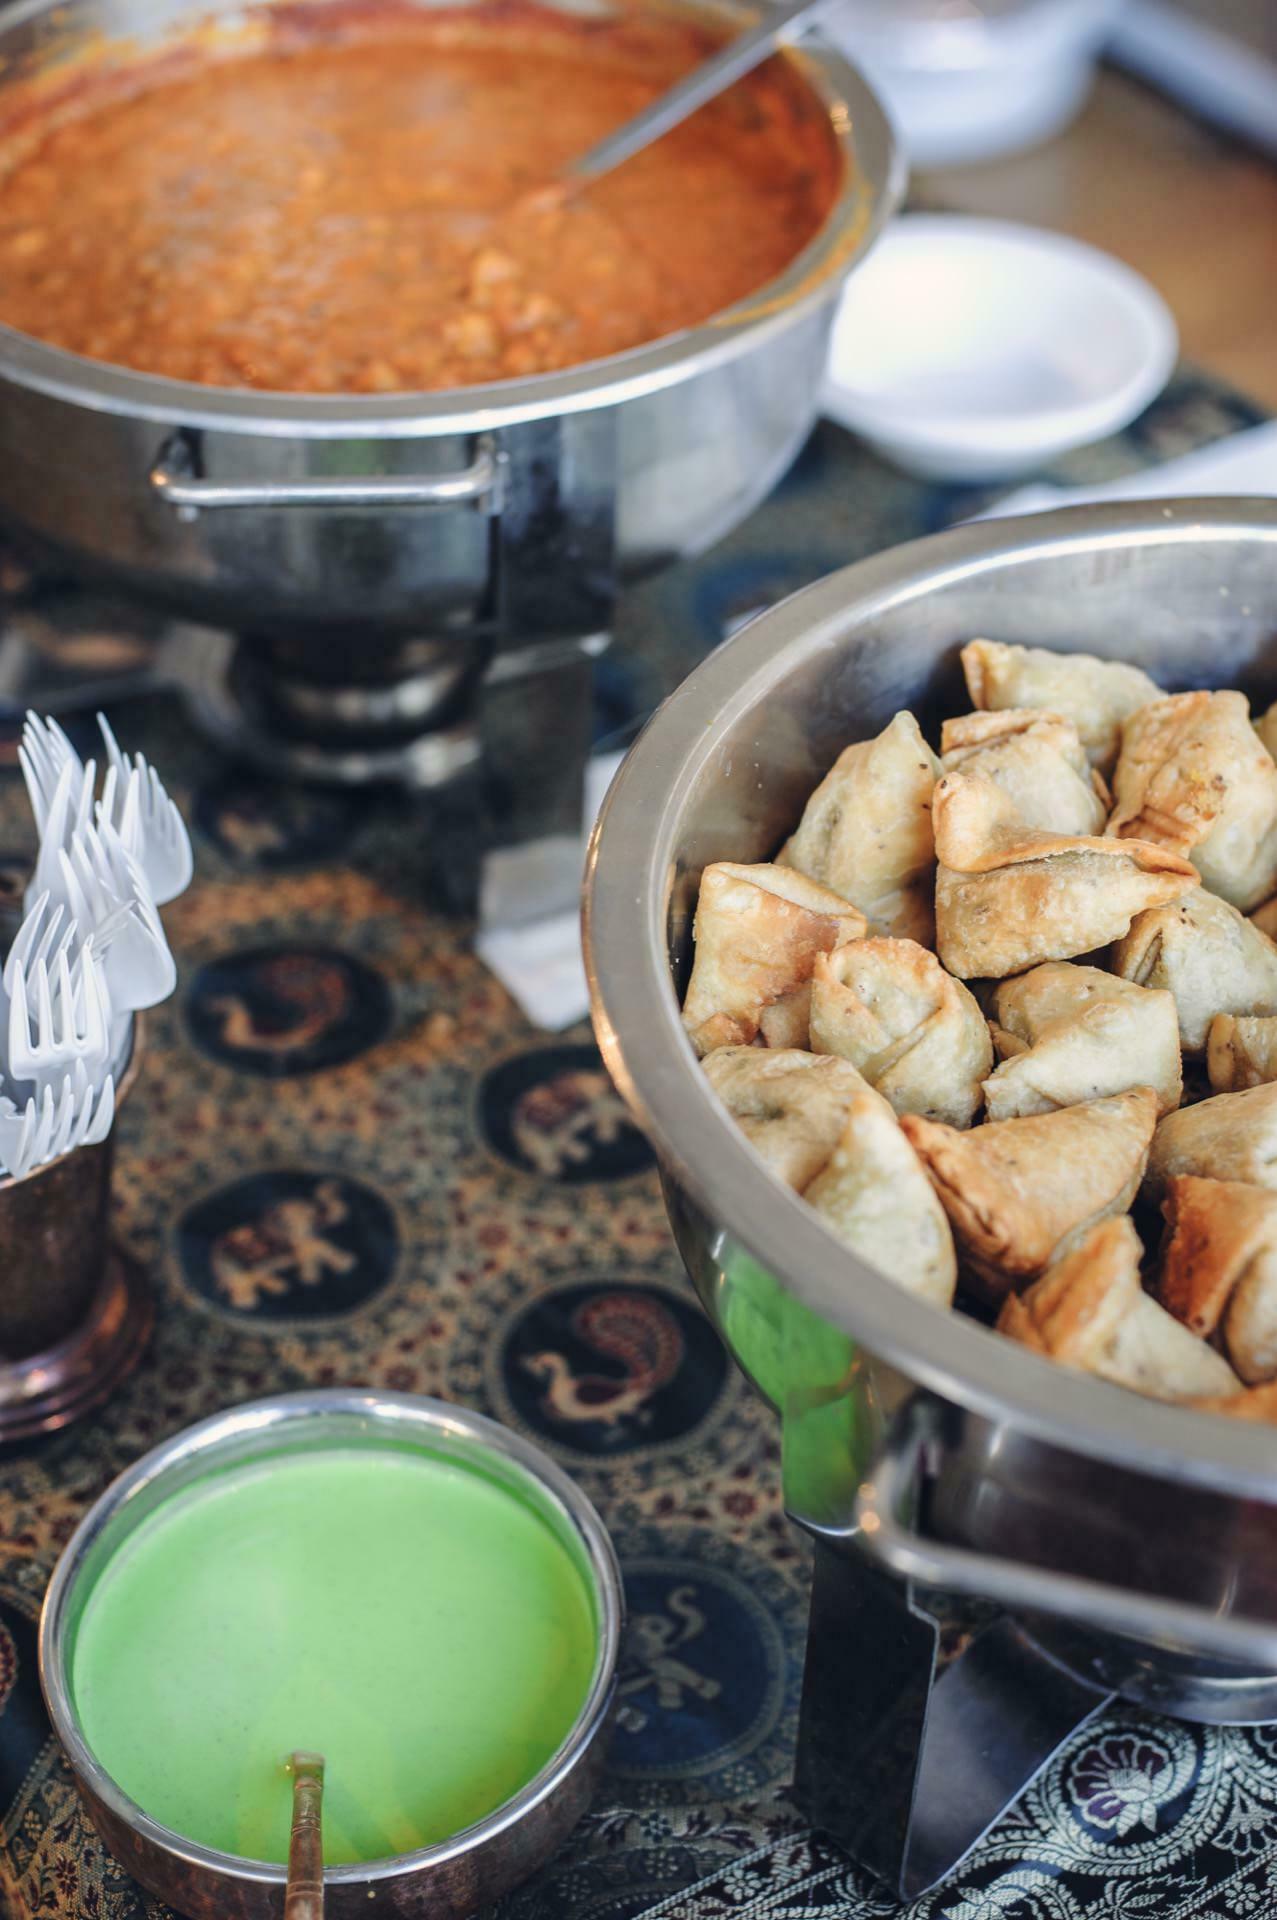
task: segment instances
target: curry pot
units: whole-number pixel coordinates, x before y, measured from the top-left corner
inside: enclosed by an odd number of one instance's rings
[[[77,565],[204,624],[255,634],[321,636],[341,680],[376,672],[377,635],[438,635],[445,655],[476,621],[522,638],[584,634],[606,624],[611,607],[600,582],[656,566],[713,542],[758,504],[790,462],[813,425],[837,292],[902,196],[904,165],[888,124],[869,87],[835,54],[818,50],[792,55],[845,163],[842,188],[822,230],[779,280],[702,326],[590,366],[472,389],[378,397],[305,396],[203,388],[89,361],[0,326],[0,514]],[[90,46],[143,45],[237,7],[224,0],[19,0],[0,25],[0,97]],[[698,18],[738,27],[752,16],[738,0],[672,0]]]
[[[657,713],[619,773],[593,838],[587,879],[586,942],[596,1030],[610,1073],[660,1156],[673,1233],[706,1309],[744,1369],[783,1416],[785,1500],[791,1514],[842,1551],[862,1553],[903,1580],[997,1600],[1098,1683],[1188,1718],[1254,1722],[1277,1717],[1277,1439],[1271,1428],[1177,1410],[1055,1365],[960,1313],[942,1314],[866,1266],[770,1175],[710,1092],[679,1022],[699,877],[707,861],[770,859],[840,749],[910,707],[933,738],[942,715],[966,707],[957,649],[975,635],[1133,661],[1169,688],[1241,686],[1262,704],[1277,692],[1277,503],[1261,500],[1096,506],[967,526],[862,562],[785,601],[717,649]]]

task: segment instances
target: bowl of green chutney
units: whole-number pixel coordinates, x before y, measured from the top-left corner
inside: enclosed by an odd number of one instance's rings
[[[602,1769],[623,1610],[621,1575],[595,1508],[543,1452],[491,1421],[439,1401],[357,1390],[290,1394],[234,1408],[175,1435],[122,1474],[88,1511],[54,1571],[40,1625],[41,1678],[50,1715],[94,1825],[115,1857],[145,1887],[194,1920],[277,1920],[282,1908],[291,1808],[287,1755],[302,1748],[324,1754],[325,1911],[336,1920],[382,1914],[460,1920],[526,1877],[551,1855],[585,1810]]]

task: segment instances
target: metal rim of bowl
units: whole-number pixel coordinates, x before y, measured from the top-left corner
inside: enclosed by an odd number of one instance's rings
[[[790,597],[719,646],[659,709],[617,774],[590,841],[584,901],[585,951],[596,1035],[613,1080],[677,1181],[781,1281],[800,1273],[803,1303],[937,1394],[994,1420],[1012,1417],[1020,1427],[1063,1448],[1175,1480],[1274,1497],[1272,1429],[1158,1403],[1037,1356],[961,1313],[938,1312],[859,1260],[764,1164],[712,1094],[683,1029],[670,971],[666,921],[680,808],[725,731],[783,682],[797,663],[816,657],[845,631],[966,575],[1076,550],[1245,537],[1271,542],[1277,566],[1277,500],[1188,500],[1078,507],[962,526],[861,561]]]
[[[782,51],[824,104],[845,166],[838,193],[820,230],[780,276],[701,325],[659,339],[622,354],[538,376],[466,388],[397,395],[293,395],[272,390],[216,388],[149,375],[70,353],[0,323],[0,376],[62,401],[169,425],[321,439],[376,431],[379,437],[413,437],[497,430],[535,419],[613,405],[676,383],[691,374],[731,359],[827,297],[829,286],[866,251],[903,196],[908,164],[877,96],[853,66],[824,43],[814,40]],[[735,22],[755,17],[738,0],[680,0],[685,5]],[[1,33],[56,8],[56,0],[26,0],[5,19]]]
[[[278,1436],[317,1415],[346,1416],[404,1434],[437,1434],[503,1455],[559,1509],[584,1551],[599,1610],[597,1651],[589,1688],[573,1726],[555,1754],[519,1792],[476,1823],[432,1847],[366,1862],[326,1867],[326,1886],[377,1883],[442,1865],[480,1847],[515,1824],[552,1795],[603,1729],[611,1703],[624,1613],[623,1583],[614,1548],[596,1509],[565,1472],[539,1448],[486,1417],[437,1399],[376,1391],[332,1389],[278,1395],[238,1405],[184,1429],[152,1449],[113,1480],[85,1514],[60,1557],[47,1590],[39,1625],[39,1675],[50,1720],[75,1774],[84,1777],[99,1800],[149,1844],[188,1865],[248,1884],[285,1885],[287,1868],[205,1847],[150,1818],[98,1762],[80,1729],[67,1670],[67,1611],[85,1556],[107,1522],[169,1470],[245,1433]]]

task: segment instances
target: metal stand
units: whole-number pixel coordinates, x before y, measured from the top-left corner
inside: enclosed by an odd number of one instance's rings
[[[200,726],[227,749],[274,775],[333,785],[395,784],[430,796],[432,838],[447,845],[435,878],[451,910],[477,914],[483,926],[508,926],[576,906],[581,883],[585,770],[590,751],[593,664],[608,644],[607,633],[498,651],[459,712],[419,733],[350,724],[342,731],[315,712],[309,735],[278,726],[278,681],[246,678],[235,639],[211,630],[183,627],[173,630],[164,655],[168,678],[179,686]],[[335,696],[336,709],[353,719],[352,689],[342,687]]]
[[[858,1554],[817,1541],[794,1792],[805,1815],[904,1900],[914,1900],[953,1870],[1075,1730],[1115,1697],[1083,1681],[1045,1654],[1020,1626],[1004,1616],[985,1629],[937,1675],[942,1617],[910,1587],[888,1577]]]
[[[477,909],[482,928],[514,926],[559,911],[578,908],[583,867],[585,771],[591,748],[593,659],[608,643],[603,633],[588,642],[543,645],[498,655],[479,691],[481,849]]]
[[[484,927],[505,926],[575,908],[582,876],[585,770],[591,743],[592,664],[607,647],[617,591],[615,510],[617,450],[611,409],[532,424],[522,432],[523,457],[503,479],[500,509],[485,515],[463,576],[439,583],[421,607],[422,631],[404,634],[369,628],[234,634],[166,619],[70,579],[43,586],[38,572],[15,594],[0,632],[0,701],[61,712],[161,686],[179,691],[200,727],[226,749],[279,778],[348,786],[390,783],[431,796],[430,836],[445,822],[448,845],[445,895],[457,909],[477,912]]]

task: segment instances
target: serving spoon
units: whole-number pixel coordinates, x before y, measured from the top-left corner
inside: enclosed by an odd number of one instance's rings
[[[768,10],[764,18],[723,46],[627,122],[564,167],[553,191],[568,195],[594,182],[672,130],[699,108],[763,62],[789,35],[797,35],[825,11],[831,11],[837,0],[789,0],[787,4]]]
[[[322,1852],[322,1804],[325,1764],[323,1756],[307,1751],[295,1751],[286,1766],[293,1777],[293,1810],[283,1920],[323,1920],[325,1909]]]

